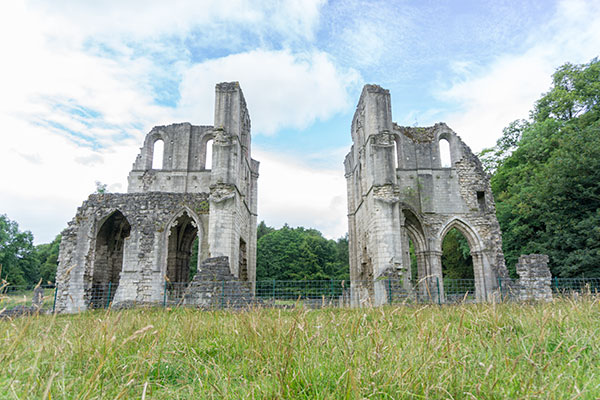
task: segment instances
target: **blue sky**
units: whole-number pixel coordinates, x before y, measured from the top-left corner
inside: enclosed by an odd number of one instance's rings
[[[252,119],[253,157],[262,162],[259,183],[259,218],[276,227],[286,223],[316,228],[332,239],[343,235],[347,230],[345,188],[342,161],[350,146],[350,122],[363,84],[376,83],[391,90],[393,119],[400,124],[426,126],[442,120],[455,130],[475,152],[494,144],[505,126],[516,118],[526,118],[536,99],[549,88],[552,71],[565,62],[582,63],[600,55],[600,4],[596,1],[328,1],[318,0],[262,1],[215,0],[195,1],[12,1],[0,4],[0,120],[3,126],[0,162],[0,211],[33,233],[38,243],[50,241],[68,223],[83,200],[95,189],[95,181],[106,183],[111,191],[126,192],[126,178],[146,133],[154,126],[185,121],[200,125],[213,123],[214,84],[223,81],[240,81]]]

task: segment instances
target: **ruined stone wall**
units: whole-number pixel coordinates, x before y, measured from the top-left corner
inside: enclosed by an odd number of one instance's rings
[[[345,160],[347,185],[351,276],[354,287],[376,305],[385,301],[377,287],[378,277],[392,273],[407,280],[411,274],[407,247],[409,238],[415,243],[420,280],[435,276],[442,282],[441,247],[443,238],[450,229],[457,228],[468,240],[473,258],[477,297],[481,300],[490,298],[498,288],[498,277],[508,278],[501,246],[500,228],[495,216],[495,207],[488,178],[476,156],[449,127],[442,123],[429,127],[403,127],[391,122],[390,96],[388,91],[376,85],[365,85],[352,124],[353,147]],[[450,149],[451,166],[442,167],[439,142],[447,139]]]
[[[92,195],[78,210],[75,217],[63,233],[57,277],[58,292],[57,311],[75,312],[92,306],[95,294],[90,291],[91,287],[103,281],[112,285],[110,296],[115,304],[134,302],[144,303],[160,301],[164,285],[167,265],[183,265],[189,258],[193,232],[197,232],[200,245],[199,262],[211,257],[228,257],[231,275],[249,280],[252,286],[256,276],[256,235],[258,162],[250,157],[250,119],[241,88],[237,82],[217,84],[216,89],[214,126],[196,126],[186,123],[155,127],[148,134],[128,178],[128,194]],[[121,212],[130,225],[130,230],[122,245],[122,251],[111,252],[96,243],[102,224],[116,211]],[[173,226],[190,221],[186,218],[178,222],[184,212],[190,218],[194,228],[173,231],[186,237],[168,240]],[[162,165],[153,165],[153,154],[160,139],[164,144]],[[207,146],[212,139],[212,164],[206,166]],[[119,265],[122,256],[121,271],[100,271],[108,265]],[[102,237],[108,244],[121,246],[121,242]],[[182,270],[170,276],[184,276]],[[96,270],[96,282],[92,282]]]
[[[62,234],[57,275],[57,310],[71,312],[87,309],[90,300],[88,292],[91,288],[93,276],[96,268],[102,268],[102,265],[95,265],[96,239],[98,231],[106,220],[116,211],[122,213],[131,226],[130,234],[125,240],[123,252],[123,265],[114,301],[136,301],[141,303],[159,301],[162,295],[166,270],[166,254],[169,224],[184,211],[198,223],[199,231],[198,235],[201,241],[207,225],[209,207],[207,194],[160,193],[155,192],[143,194],[95,194],[90,196],[77,211],[76,215]]]
[[[551,282],[552,276],[548,266],[548,256],[543,254],[521,255],[516,266],[516,271],[519,276],[518,280],[513,288],[513,294],[521,301],[532,300],[551,301],[552,297]]]
[[[192,193],[207,192],[210,184],[210,173],[211,165],[206,165],[207,147],[208,141],[214,138],[214,132],[212,126],[194,126],[188,123],[181,123],[155,127],[149,132],[128,176],[128,193],[137,193],[158,191],[163,192]],[[159,139],[164,142],[163,161],[162,166],[152,166],[155,144]]]

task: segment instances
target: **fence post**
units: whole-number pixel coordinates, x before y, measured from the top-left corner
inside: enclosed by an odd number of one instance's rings
[[[53,305],[52,313],[54,314],[55,313],[57,297],[58,285],[59,284],[55,283],[55,289]]]
[[[558,278],[556,277],[554,277],[554,285],[556,293],[559,293],[558,280]]]
[[[392,287],[391,278],[388,277],[388,303],[391,304],[392,304],[393,297],[392,294]]]
[[[225,280],[222,280],[222,284],[221,299],[221,308],[225,308]]]
[[[108,285],[108,291],[106,304],[106,308],[109,308],[110,304],[111,287],[111,282],[109,282]]]
[[[436,277],[437,291],[438,306],[439,305],[441,305],[440,287],[439,282],[439,277]]]
[[[167,281],[166,278],[164,282],[163,299],[163,308],[166,308],[167,300]]]

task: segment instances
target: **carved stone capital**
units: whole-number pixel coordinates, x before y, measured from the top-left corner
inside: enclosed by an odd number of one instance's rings
[[[211,202],[218,203],[223,202],[227,200],[235,198],[235,193],[236,191],[234,185],[222,184],[217,184],[210,187],[210,194],[209,199]]]

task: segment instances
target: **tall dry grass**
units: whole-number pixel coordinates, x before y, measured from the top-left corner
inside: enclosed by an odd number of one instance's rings
[[[99,399],[103,398],[138,399],[238,399],[245,398],[288,399],[445,399],[531,399],[600,398],[600,305],[597,298],[589,297],[576,300],[565,299],[546,304],[486,304],[451,306],[409,306],[356,309],[289,310],[257,309],[249,311],[200,311],[192,309],[147,309],[87,312],[78,315],[36,316],[0,321],[0,399]]]

